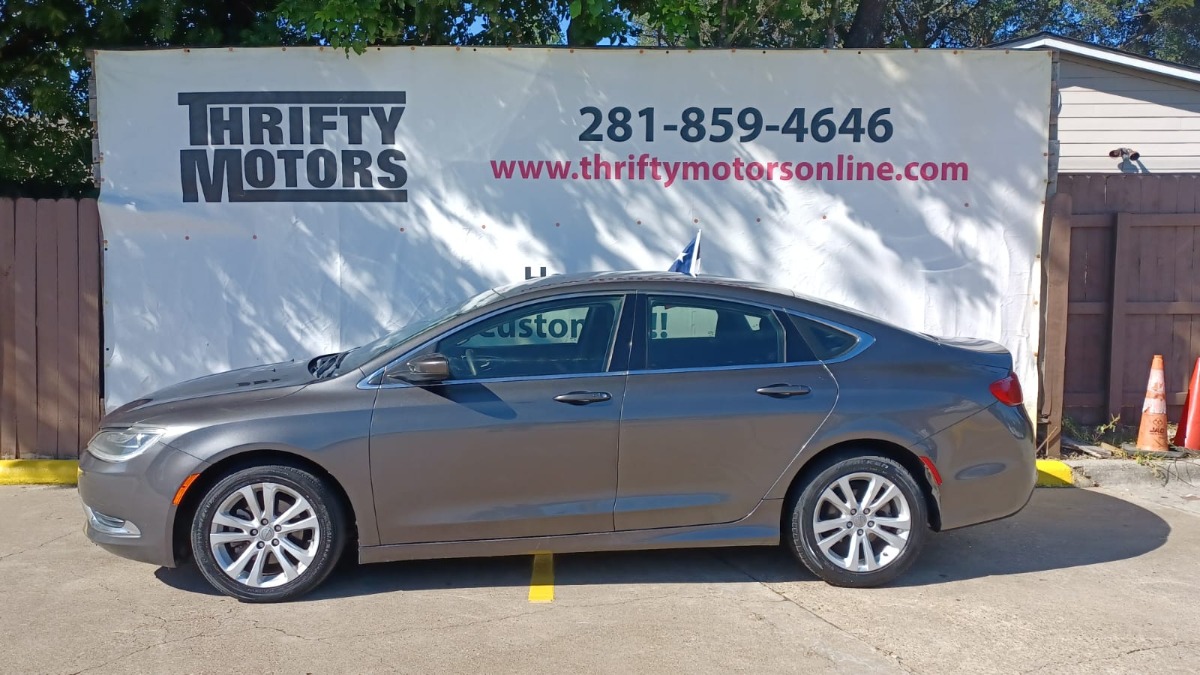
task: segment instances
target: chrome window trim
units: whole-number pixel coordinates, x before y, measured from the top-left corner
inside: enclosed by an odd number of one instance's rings
[[[863,331],[838,322],[804,312],[784,309],[784,313],[817,323],[850,335],[856,339],[856,343],[846,351],[830,359],[816,361],[827,365],[845,362],[859,355],[875,343],[875,337]]]
[[[397,357],[358,382],[356,388],[366,390],[430,386],[407,383],[384,383],[381,379],[379,384],[371,384],[377,378],[381,378],[386,370],[412,357],[431,345],[437,343],[448,334],[464,329],[504,313],[539,303],[578,298],[617,296],[622,300],[616,312],[616,324],[610,340],[606,362],[611,364],[617,335],[620,331],[620,321],[624,312],[625,304],[635,291],[609,289],[604,291],[595,290],[548,297],[533,298],[528,301],[508,306],[484,315],[442,333]],[[577,374],[562,374],[520,377],[492,378],[478,378],[470,380],[449,380],[435,384],[439,386],[458,384],[544,379],[562,379],[578,377],[625,374],[626,371],[616,372],[605,372],[599,373]]]
[[[674,293],[667,291],[624,290],[615,292],[611,290],[575,293],[556,297],[550,300],[617,295],[622,295],[622,310],[631,295],[638,293],[648,295],[677,295],[749,305],[798,317],[821,324],[850,335],[857,339],[855,345],[833,359],[778,363],[667,369],[641,369],[613,372],[547,375],[523,377],[493,378],[480,378],[469,380],[453,380],[440,383],[436,386],[448,386],[458,384],[472,384],[546,380],[625,375],[660,374],[673,374],[691,372],[730,371],[838,364],[856,357],[875,343],[875,338],[868,333],[841,323],[805,312],[755,300],[733,299],[710,293]],[[370,383],[390,368],[442,339],[443,333],[396,358],[364,378],[357,384],[357,388],[366,390],[407,388],[429,386],[401,382],[374,384]],[[543,297],[507,307],[480,317],[454,329],[463,329],[499,314],[547,300]],[[609,356],[610,364],[614,346],[610,343]],[[623,312],[618,311],[618,320]]]
[[[630,371],[612,371],[614,372],[570,374],[561,374],[530,376],[521,377],[483,378],[467,380],[449,380],[442,382],[423,384],[415,384],[402,382],[373,385],[360,383],[358,388],[371,390],[384,389],[417,388],[426,388],[432,386],[444,387],[471,384],[484,384],[518,382],[531,382],[536,381],[581,378],[596,378],[614,376],[628,376]]]
[[[632,370],[627,373],[631,376],[649,374],[672,374],[698,372],[717,372],[721,371],[758,370],[821,365],[820,361],[810,361],[806,362],[796,362],[761,364],[736,365],[728,366],[714,366],[687,368],[657,369],[646,369]]]

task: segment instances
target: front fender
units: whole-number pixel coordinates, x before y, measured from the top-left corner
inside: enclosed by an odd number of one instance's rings
[[[330,410],[248,420],[196,428],[170,441],[173,448],[212,465],[218,465],[227,460],[255,452],[273,452],[294,456],[315,464],[336,481],[348,497],[356,519],[360,544],[366,546],[378,544],[369,457],[370,408],[355,410]]]

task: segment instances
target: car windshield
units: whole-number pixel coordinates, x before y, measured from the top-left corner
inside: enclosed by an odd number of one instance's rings
[[[494,302],[502,297],[495,290],[489,289],[465,301],[434,311],[419,314],[402,327],[371,342],[346,352],[340,360],[335,373],[346,372],[361,366],[400,344],[449,321],[465,313]]]

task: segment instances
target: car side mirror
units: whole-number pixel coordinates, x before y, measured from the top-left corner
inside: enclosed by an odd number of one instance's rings
[[[438,353],[431,353],[415,357],[388,370],[385,374],[386,379],[401,380],[413,383],[432,383],[444,381],[450,378],[450,365],[447,357]]]

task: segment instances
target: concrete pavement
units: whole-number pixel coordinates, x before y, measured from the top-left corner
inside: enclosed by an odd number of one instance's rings
[[[1200,509],[1189,511],[1194,499],[1162,504],[1149,494],[1077,489],[1037,490],[1029,507],[1015,518],[937,536],[912,571],[895,586],[871,590],[836,589],[817,581],[780,549],[746,549],[570,555],[555,557],[553,603],[529,603],[530,558],[430,561],[341,568],[320,591],[300,603],[249,606],[213,593],[194,569],[162,570],[112,556],[86,542],[75,489],[26,486],[0,488],[0,671],[19,673],[234,672],[634,672],[1054,672],[1196,672],[1200,667],[1200,586],[1195,579],[1195,552],[1200,549]]]

